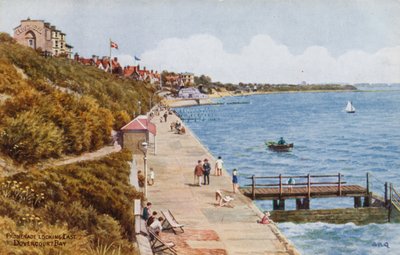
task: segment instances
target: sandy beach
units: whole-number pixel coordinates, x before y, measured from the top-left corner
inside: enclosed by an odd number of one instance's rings
[[[180,135],[170,131],[170,123],[179,119],[174,115],[169,115],[167,123],[157,123],[157,152],[155,156],[150,149],[148,153],[148,166],[154,168],[155,174],[155,184],[148,187],[148,201],[153,202],[153,209],[157,211],[169,209],[180,223],[185,225],[185,233],[162,232],[162,239],[173,241],[176,245],[179,254],[300,254],[295,249],[273,224],[263,225],[255,222],[261,218],[262,213],[253,203],[250,199],[241,194],[232,192],[231,176],[224,170],[223,176],[214,176],[215,155],[211,155],[188,128],[186,135]],[[210,161],[212,168],[210,179],[210,185],[195,186],[193,173],[197,160],[206,158]],[[215,193],[219,188],[226,195],[234,197],[232,204],[233,208],[216,206]],[[135,155],[139,169],[143,169],[143,155]]]

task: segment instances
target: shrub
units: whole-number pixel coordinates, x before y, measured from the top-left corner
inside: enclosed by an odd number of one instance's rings
[[[35,206],[31,203],[27,203],[22,199],[6,189],[0,189],[0,215],[6,215],[14,220],[15,224],[38,231],[44,226],[67,228],[74,231],[83,230],[92,238],[87,251],[78,254],[91,254],[90,251],[108,247],[108,252],[119,251],[123,254],[131,254],[135,250],[130,243],[133,239],[134,230],[133,199],[142,198],[142,193],[137,192],[129,183],[130,166],[127,162],[132,159],[132,153],[126,150],[111,154],[99,160],[85,161],[73,164],[39,170],[33,169],[28,172],[23,172],[7,178],[1,184],[14,185],[25,188],[29,182],[29,189],[41,194],[43,191],[45,199],[39,206]],[[43,226],[38,226],[41,221]]]
[[[59,129],[52,123],[45,120],[35,113],[31,111],[30,112],[26,112],[18,116],[14,119],[9,119],[6,121],[7,125],[0,135],[0,148],[3,153],[8,155],[18,162],[23,162],[34,163],[43,158],[57,157],[61,154],[63,145],[63,138]]]

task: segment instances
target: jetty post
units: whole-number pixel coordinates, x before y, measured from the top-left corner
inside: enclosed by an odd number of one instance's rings
[[[388,222],[391,222],[391,218],[392,204],[392,183],[390,183],[389,186],[389,200],[388,215]]]
[[[366,175],[366,190],[367,196],[364,197],[364,202],[363,207],[369,207],[371,205],[372,201],[372,192],[370,192],[369,177],[369,172],[367,172]]]
[[[388,182],[385,182],[384,186],[385,188],[384,194],[384,198],[385,206],[387,207],[389,205],[388,196]]]
[[[255,200],[255,175],[252,175],[252,200]]]

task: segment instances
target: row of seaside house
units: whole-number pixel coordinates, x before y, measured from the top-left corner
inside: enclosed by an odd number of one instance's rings
[[[74,60],[84,65],[92,66],[96,66],[98,68],[107,72],[111,72],[120,76],[136,80],[143,81],[153,84],[160,84],[161,74],[157,72],[159,71],[147,70],[145,66],[141,69],[140,65],[134,66],[128,66],[122,67],[116,56],[110,62],[110,58],[106,56],[100,57],[93,55],[92,58],[88,58],[80,57],[77,52],[74,56]],[[168,73],[164,75],[164,84],[171,87],[175,87],[179,88],[187,85],[194,84],[194,74],[185,72],[177,74],[173,73]]]
[[[100,58],[97,56],[93,55],[92,58],[86,58],[80,57],[77,52],[74,56],[74,60],[84,65],[90,66],[94,66],[106,72],[111,72],[120,76],[136,80],[143,81],[153,84],[160,83],[160,78],[161,78],[160,74],[156,71],[150,70],[146,70],[146,66],[141,70],[140,65],[134,66],[128,66],[122,67],[118,60],[115,56],[110,62],[110,57],[104,57]]]

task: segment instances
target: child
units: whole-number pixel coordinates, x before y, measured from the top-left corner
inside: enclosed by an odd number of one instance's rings
[[[272,222],[269,218],[270,214],[268,211],[265,211],[264,213],[264,217],[260,220],[257,221],[258,223],[263,224],[268,224]]]
[[[238,180],[237,173],[237,169],[233,169],[232,176],[233,192],[233,193],[237,193],[236,192],[238,189]]]
[[[215,163],[215,175],[218,176],[222,176],[223,161],[221,157],[222,156],[219,156]]]
[[[148,183],[151,187],[154,183],[155,174],[153,168],[150,168],[149,178]]]
[[[288,187],[289,193],[291,193],[293,188],[294,183],[295,185],[295,180],[294,179],[290,177],[288,181]]]

